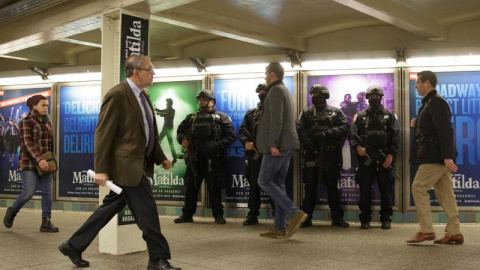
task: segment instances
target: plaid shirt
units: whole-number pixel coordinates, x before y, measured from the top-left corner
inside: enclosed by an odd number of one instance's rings
[[[48,151],[53,151],[53,134],[50,120],[46,124],[42,117],[37,114],[30,114],[20,121],[19,126],[21,142],[21,147],[18,164],[18,170],[36,170],[36,164],[43,159],[42,154]]]

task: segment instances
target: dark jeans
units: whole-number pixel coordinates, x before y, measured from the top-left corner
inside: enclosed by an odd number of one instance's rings
[[[36,171],[28,170],[23,170],[19,172],[22,179],[22,192],[13,203],[12,208],[14,213],[18,213],[23,206],[34,196],[35,192],[37,186],[39,186],[42,192],[42,198],[41,202],[42,208],[42,217],[51,218],[52,200],[52,192],[53,174],[44,175],[40,177]]]
[[[332,220],[338,220],[343,219],[344,213],[341,204],[340,196],[338,192],[338,180],[340,176],[340,167],[336,165],[330,165],[327,170],[324,174],[325,179],[320,179],[326,184],[327,190],[327,195],[328,203],[330,208]],[[320,169],[317,167],[309,167],[305,169],[304,188],[304,197],[302,203],[302,210],[308,214],[310,219],[316,206],[318,199],[317,187],[318,187],[320,181],[319,177]]]
[[[248,156],[248,163],[246,175],[248,179],[249,185],[250,183],[249,192],[248,205],[249,211],[247,215],[250,216],[259,216],[259,210],[261,206],[261,189],[258,183],[258,179],[260,171],[262,160],[262,156],[259,156],[257,160],[254,159],[253,156]],[[274,204],[271,198],[269,202],[274,211]]]
[[[392,207],[394,203],[394,189],[395,179],[393,175],[389,170],[384,168],[381,166],[378,167],[372,164],[371,166],[366,166],[365,163],[366,158],[360,156],[359,161],[359,168],[356,174],[355,178],[360,187],[360,199],[358,205],[361,212],[359,218],[361,222],[371,222],[372,206],[372,197],[373,183],[375,178],[381,195],[381,200],[380,221],[389,221],[393,213]]]
[[[104,199],[102,204],[73,235],[69,240],[69,244],[74,248],[81,252],[85,251],[101,229],[119,212],[127,205],[128,205],[132,213],[139,228],[143,232],[142,236],[147,245],[150,261],[155,262],[161,259],[171,259],[169,246],[167,241],[161,232],[159,218],[156,204],[152,192],[150,184],[145,175],[143,175],[140,185],[133,187],[122,186],[123,192],[119,195],[111,191]]]
[[[186,190],[185,199],[185,203],[182,212],[188,216],[192,216],[195,214],[197,206],[197,200],[200,188],[204,178],[206,181],[209,198],[212,209],[212,216],[216,218],[219,217],[223,217],[224,213],[222,201],[222,190],[225,184],[225,164],[223,156],[218,158],[211,159],[203,158],[198,158],[195,166],[198,174],[195,182],[192,169],[187,159],[187,166],[185,176],[185,186]]]
[[[287,217],[293,217],[298,211],[298,209],[286,193],[285,184],[290,164],[291,159],[296,150],[285,150],[281,152],[281,156],[273,156],[270,154],[264,154],[261,167],[258,183],[263,190],[268,193],[275,204],[275,214],[274,227],[277,229],[285,229],[286,225],[285,221]]]

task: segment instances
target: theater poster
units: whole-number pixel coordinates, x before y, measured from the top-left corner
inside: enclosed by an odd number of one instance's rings
[[[480,205],[480,176],[479,172],[480,156],[480,71],[455,71],[437,68],[432,70],[437,74],[438,82],[436,89],[439,94],[444,97],[450,107],[452,115],[452,123],[458,156],[455,161],[458,167],[458,171],[452,174],[454,191],[459,208],[463,210],[477,210]],[[422,70],[411,69],[407,72],[408,80],[409,119],[416,117],[423,97],[419,96],[415,88],[417,72]],[[409,201],[408,205],[411,210],[415,205],[411,196],[410,188],[418,168],[416,165],[411,165],[409,171],[409,185],[407,189]],[[432,189],[430,193],[432,206],[439,206]],[[410,141],[413,142],[414,131],[408,127]],[[408,146],[412,149],[412,142]]]
[[[18,168],[18,159],[20,148],[20,142],[19,123],[29,112],[26,102],[28,98],[34,95],[44,95],[48,100],[51,106],[52,90],[50,85],[46,86],[31,86],[11,87],[0,88],[0,196],[5,197],[14,197],[22,192],[22,180]],[[35,195],[41,195],[41,191],[37,190]],[[49,115],[51,112],[51,107],[49,107]]]
[[[99,188],[94,179],[87,176],[87,171],[94,168],[94,135],[98,120],[101,104],[101,88],[99,84],[77,84],[61,85],[59,87],[58,136],[57,142],[58,146],[58,158],[59,166],[57,186],[57,194],[58,198],[63,200],[86,201],[93,201],[98,202]]]
[[[382,101],[383,106],[389,110],[399,114],[396,104],[398,89],[396,89],[396,76],[393,69],[388,70],[377,70],[373,73],[363,72],[359,70],[354,73],[313,72],[307,73],[306,85],[303,96],[307,98],[308,107],[312,105],[311,98],[308,92],[311,86],[315,84],[323,84],[329,89],[330,97],[327,101],[328,105],[339,108],[345,113],[350,125],[354,116],[358,111],[363,110],[367,107],[368,103],[365,97],[367,88],[372,85],[377,85],[383,88],[384,94]],[[355,151],[351,148],[346,138],[342,151],[343,165],[340,178],[338,182],[338,188],[343,205],[350,206],[357,206],[360,196],[359,187],[355,181],[355,175],[358,165]],[[323,182],[318,186],[319,198],[317,204],[323,207],[328,206],[326,186]],[[380,194],[375,181],[373,187],[374,191],[372,197],[373,205],[380,205]],[[396,179],[395,200],[395,204],[398,209],[400,203],[399,199],[401,184]],[[400,175],[401,169],[397,165],[395,174]]]
[[[202,90],[202,80],[197,78],[196,80],[189,80],[185,79],[181,81],[155,82],[148,90],[152,103],[155,108],[155,115],[158,128],[160,144],[167,158],[172,161],[173,167],[167,171],[161,166],[155,166],[154,173],[154,177],[150,179],[154,197],[162,204],[170,204],[183,205],[185,195],[184,182],[184,177],[186,169],[186,165],[184,157],[184,151],[180,144],[176,141],[177,128],[187,115],[197,111],[198,105],[196,98],[197,93]]]
[[[237,135],[242,122],[243,118],[248,110],[256,107],[259,100],[258,96],[255,90],[260,83],[266,83],[263,74],[258,77],[251,78],[243,78],[227,76],[219,76],[214,79],[214,93],[216,100],[216,105],[217,110],[227,113],[231,119]],[[247,160],[244,147],[238,139],[227,149],[227,156],[226,171],[227,179],[225,191],[225,203],[237,206],[244,206],[248,203],[249,189],[250,184],[245,176],[245,168]],[[286,184],[287,194],[293,199],[293,169],[291,169]],[[294,93],[294,81],[293,76],[286,75],[283,81],[292,94]],[[268,204],[270,200],[267,194],[262,191],[261,196],[262,204]]]

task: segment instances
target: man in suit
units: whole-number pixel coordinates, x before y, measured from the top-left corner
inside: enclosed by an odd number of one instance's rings
[[[296,115],[294,102],[292,96],[283,82],[284,70],[280,63],[275,62],[270,64],[266,67],[265,78],[267,86],[266,90],[267,94],[264,103],[264,107],[259,119],[257,135],[257,143],[258,151],[263,154],[263,158],[260,170],[258,182],[259,186],[269,195],[274,202],[275,208],[275,216],[274,227],[268,231],[260,233],[260,237],[280,238],[292,236],[298,229],[308,216],[307,214],[296,207],[286,193],[285,186],[285,181],[291,160],[294,154],[300,147],[299,140],[296,129]],[[286,216],[292,218],[287,229],[285,220]]]
[[[158,143],[158,136],[153,107],[149,98],[143,89],[153,84],[154,68],[149,57],[142,55],[133,55],[126,59],[125,67],[126,81],[119,84],[107,92],[103,101],[95,133],[94,162],[95,172],[95,181],[99,186],[104,186],[107,180],[111,180],[124,190],[120,195],[111,191],[104,199],[102,204],[75,233],[72,237],[59,246],[59,250],[73,262],[77,267],[89,267],[89,262],[82,259],[82,254],[100,231],[113,217],[128,204],[138,226],[143,232],[143,238],[146,242],[149,255],[148,270],[164,270],[181,269],[171,266],[168,261],[171,257],[168,243],[161,232],[157,208],[147,176],[153,177],[154,164],[161,165],[166,169],[171,169],[171,163],[166,157],[161,147]]]

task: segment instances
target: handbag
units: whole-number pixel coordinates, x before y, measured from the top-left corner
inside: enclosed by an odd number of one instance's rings
[[[52,151],[48,151],[42,154],[44,158],[47,162],[49,166],[49,171],[46,171],[42,170],[38,164],[36,165],[37,171],[39,176],[41,176],[53,173],[57,171],[58,169],[56,157]]]

